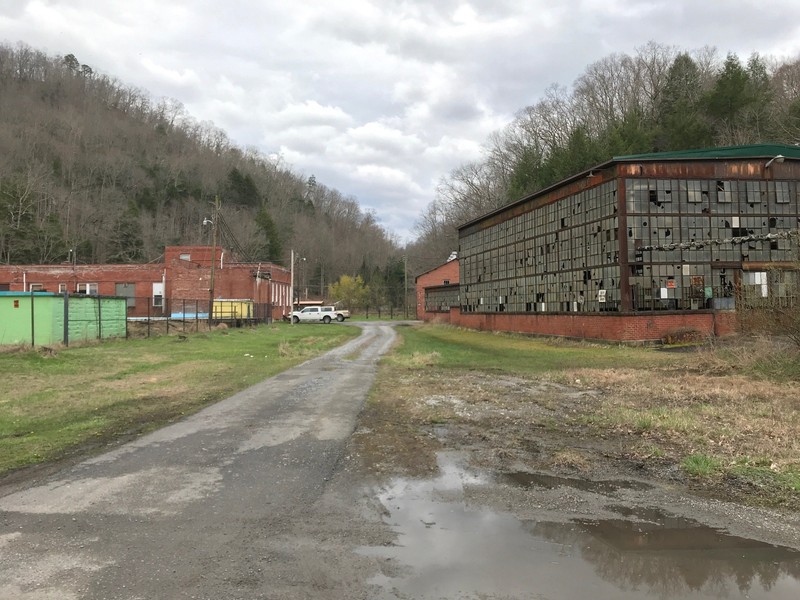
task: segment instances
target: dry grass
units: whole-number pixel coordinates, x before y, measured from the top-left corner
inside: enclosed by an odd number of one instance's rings
[[[499,470],[524,468],[579,472],[589,477],[603,477],[633,468],[640,475],[675,477],[676,470],[727,497],[736,497],[746,502],[800,507],[800,359],[786,343],[764,338],[742,338],[738,343],[682,352],[661,352],[651,349],[623,349],[555,341],[551,344],[536,340],[468,332],[461,343],[457,331],[433,329],[431,347],[426,349],[420,332],[414,332],[416,346],[387,359],[371,403],[372,409],[400,435],[387,438],[383,446],[404,457],[403,469],[412,470],[415,459],[430,465],[434,460],[412,449],[418,438],[433,437],[454,448],[468,449],[475,463]],[[373,432],[382,436],[381,424],[374,423]],[[521,370],[525,364],[532,365],[527,373]]]
[[[691,450],[713,450],[714,454],[732,460],[742,456],[771,457],[773,462],[787,465],[800,464],[800,411],[800,400],[796,383],[757,381],[743,375],[713,376],[697,374],[651,371],[643,378],[641,371],[620,369],[608,370],[576,370],[573,374],[587,385],[605,390],[594,413],[601,416],[595,421],[624,433],[634,433],[652,440],[659,440]]]
[[[424,353],[415,352],[408,356],[400,356],[394,358],[395,364],[400,367],[408,368],[412,369],[417,368],[432,367],[438,365],[441,361],[441,354],[436,351]]]
[[[590,469],[591,460],[585,453],[573,448],[565,448],[554,453],[552,459],[552,463],[556,468],[575,470],[582,472],[586,472]]]

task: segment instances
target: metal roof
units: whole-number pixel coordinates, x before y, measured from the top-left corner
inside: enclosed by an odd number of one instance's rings
[[[774,144],[757,144],[751,145],[719,147],[656,153],[620,156],[612,158],[611,162],[646,161],[681,160],[709,160],[735,158],[772,158],[779,155],[789,158],[800,159],[800,145]]]
[[[512,207],[520,204],[547,193],[562,186],[585,177],[589,174],[612,166],[617,163],[634,162],[644,162],[741,159],[770,159],[780,156],[789,159],[800,159],[800,145],[778,144],[755,144],[747,145],[720,147],[633,155],[616,156],[607,161],[523,197],[468,221],[458,226],[458,230],[474,225],[487,218],[505,211]]]

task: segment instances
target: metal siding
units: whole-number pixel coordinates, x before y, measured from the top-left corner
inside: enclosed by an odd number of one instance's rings
[[[34,321],[33,333],[31,325],[31,295],[26,293],[16,295],[8,294],[0,295],[0,345],[32,344],[32,332],[36,344],[41,345],[57,343],[61,340],[61,334],[55,317],[62,306],[61,297],[48,295],[42,296],[36,295],[33,299]],[[14,301],[18,301],[18,308],[14,308]]]
[[[0,299],[0,345],[32,344],[41,345],[63,343],[64,321],[63,297],[59,295],[34,296],[34,314],[33,341],[31,337],[31,294],[1,294]],[[126,298],[76,297],[72,295],[69,299],[69,337],[71,342],[95,339],[99,338],[98,321],[98,305],[102,321],[102,338],[124,337],[126,333]],[[18,302],[18,307],[14,308],[14,301]]]
[[[96,305],[93,297],[69,296],[69,337],[70,343],[98,338],[97,326]]]

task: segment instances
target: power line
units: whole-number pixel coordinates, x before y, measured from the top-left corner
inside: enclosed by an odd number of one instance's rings
[[[226,245],[237,254],[243,262],[251,263],[255,261],[244,249],[238,241],[229,226],[220,212],[216,215],[219,222],[219,230]]]
[[[753,234],[745,236],[734,236],[729,238],[666,244],[664,245],[653,245],[643,246],[636,249],[643,251],[669,251],[679,249],[701,249],[706,246],[713,245],[717,246],[725,244],[730,244],[734,245],[747,243],[753,241],[769,241],[781,239],[788,239],[800,235],[800,231],[790,231],[785,232],[762,234]]]

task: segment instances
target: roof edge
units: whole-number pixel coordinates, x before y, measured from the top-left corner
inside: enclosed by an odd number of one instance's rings
[[[752,145],[730,146],[679,151],[616,156],[589,169],[582,171],[477,217],[456,227],[458,231],[471,226],[513,207],[548,193],[553,190],[586,177],[596,171],[601,171],[619,163],[649,161],[713,160],[728,159],[765,159],[774,158],[779,155],[791,160],[800,160],[800,145],[780,144],[754,144]]]

